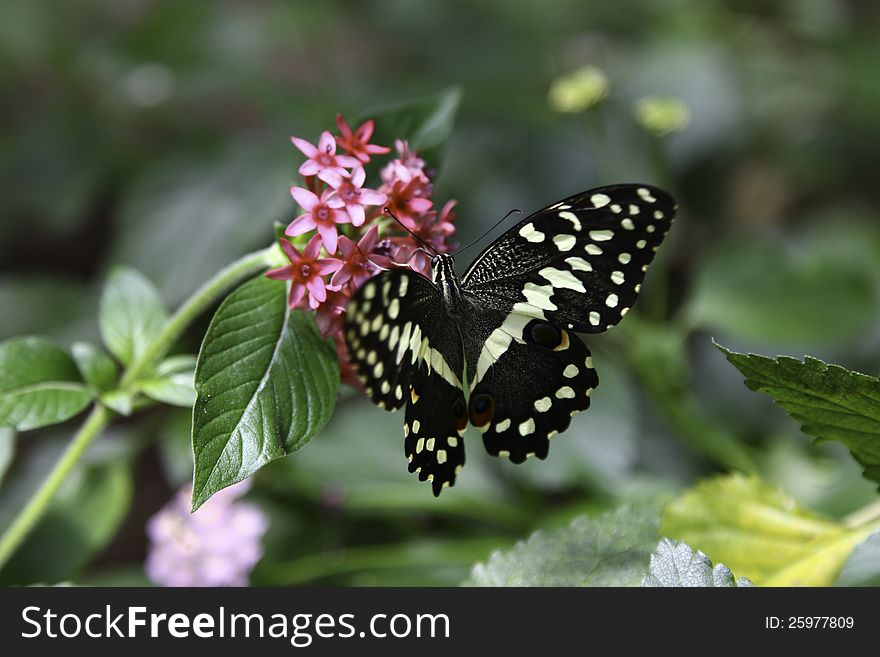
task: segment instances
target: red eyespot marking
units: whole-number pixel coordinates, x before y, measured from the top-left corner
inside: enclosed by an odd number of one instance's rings
[[[483,393],[472,396],[470,407],[470,417],[471,423],[478,427],[482,427],[489,424],[494,417],[495,407],[495,403],[493,397]]]
[[[454,402],[452,406],[453,419],[456,430],[460,433],[466,429],[468,421],[467,409],[464,400],[461,398],[457,398]]]
[[[559,343],[555,348],[554,346],[554,351],[560,351],[568,349],[570,343],[569,336],[567,332],[563,330],[560,338]]]

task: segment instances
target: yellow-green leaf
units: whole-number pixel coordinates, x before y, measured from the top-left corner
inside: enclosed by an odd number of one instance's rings
[[[691,489],[670,503],[664,511],[660,531],[662,535],[681,540],[723,562],[736,573],[749,579],[757,586],[831,586],[855,546],[865,539],[876,527],[869,526],[852,528],[800,506],[784,492],[756,477],[736,474],[706,481]]]

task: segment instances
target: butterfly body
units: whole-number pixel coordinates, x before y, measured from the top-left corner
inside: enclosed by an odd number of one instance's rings
[[[574,415],[590,407],[590,393],[599,383],[588,348],[575,333],[598,333],[617,323],[634,303],[647,268],[674,215],[675,204],[664,191],[645,185],[615,185],[577,194],[533,214],[503,234],[479,256],[460,279],[456,274],[452,256],[441,254],[433,259],[432,281],[405,268],[383,272],[363,284],[349,304],[344,332],[350,358],[374,403],[390,411],[406,407],[404,423],[405,449],[410,471],[432,482],[434,495],[453,483],[465,460],[463,435],[469,423],[480,429],[487,452],[519,463],[531,456],[546,458],[552,438],[566,429]]]

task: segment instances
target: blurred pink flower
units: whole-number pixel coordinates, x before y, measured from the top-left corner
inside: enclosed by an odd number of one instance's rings
[[[336,225],[344,223],[351,223],[352,219],[350,215],[339,209],[340,205],[331,199],[332,191],[324,190],[320,199],[316,194],[304,188],[292,187],[290,191],[295,200],[307,212],[291,222],[285,230],[285,235],[296,236],[317,228],[326,249],[331,254],[336,253],[338,235]],[[362,215],[364,209],[360,208]]]
[[[425,161],[417,156],[414,151],[410,149],[407,141],[399,139],[395,141],[395,148],[398,153],[398,157],[390,162],[380,171],[380,175],[383,181],[386,185],[392,185],[397,181],[409,182],[413,177],[425,177],[424,173]]]
[[[317,147],[305,140],[292,136],[291,141],[308,159],[299,167],[299,173],[304,176],[310,176],[317,175],[320,171],[331,170],[340,173],[344,173],[346,167],[360,166],[360,160],[354,157],[346,155],[336,155],[336,141],[328,130],[321,134]]]
[[[238,500],[250,488],[250,481],[246,480],[218,492],[197,511],[189,514],[191,487],[187,486],[180,490],[165,507],[149,519],[146,530],[149,540],[145,569],[148,577],[157,584],[170,587],[187,586],[247,586],[250,572],[262,556],[261,539],[268,527],[267,519],[256,505]]]
[[[368,120],[362,124],[353,132],[348,124],[343,119],[341,114],[337,114],[336,122],[342,135],[335,138],[337,143],[346,153],[355,157],[362,163],[370,162],[370,154],[385,154],[390,152],[391,148],[368,143],[374,131],[374,120]]]
[[[393,214],[411,230],[416,229],[416,222],[415,215],[428,211],[433,205],[431,200],[423,196],[424,190],[424,183],[419,177],[414,177],[408,183],[401,180],[396,181],[391,187],[388,194],[387,207]]]
[[[267,277],[277,280],[288,280],[292,281],[288,302],[291,308],[299,307],[308,291],[308,304],[313,309],[317,308],[327,297],[324,275],[335,272],[343,265],[342,261],[332,258],[318,259],[322,244],[321,236],[317,234],[312,237],[301,254],[292,244],[285,239],[281,239],[281,246],[291,263],[266,273]]]
[[[328,202],[335,207],[340,207],[344,205],[353,225],[358,228],[365,222],[365,213],[364,206],[378,206],[384,204],[388,198],[386,194],[378,191],[362,188],[366,178],[364,167],[357,167],[349,174],[341,175],[332,171],[324,172],[318,176],[330,185],[333,189],[328,198]]]
[[[345,290],[328,288],[326,300],[317,307],[316,312],[316,322],[322,336],[326,337],[341,333],[343,326],[346,306],[350,298],[349,292]]]

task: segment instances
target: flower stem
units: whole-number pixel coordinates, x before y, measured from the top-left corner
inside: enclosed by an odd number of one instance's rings
[[[96,404],[87,418],[68,446],[55,466],[26,505],[19,513],[0,539],[0,567],[2,567],[40,519],[63,481],[82,456],[95,437],[106,427],[111,414],[102,404]]]
[[[167,321],[160,332],[143,353],[124,373],[118,386],[123,389],[134,387],[141,377],[152,370],[187,326],[215,302],[230,288],[274,263],[278,249],[276,245],[246,255],[224,268],[190,296]],[[52,470],[0,538],[0,569],[4,565],[42,517],[60,486],[94,440],[109,423],[112,413],[101,404],[96,404]]]

